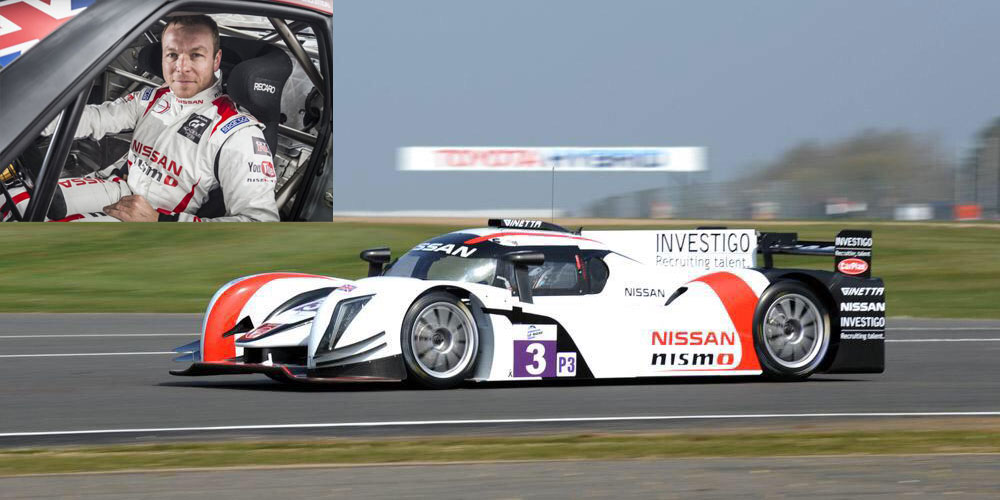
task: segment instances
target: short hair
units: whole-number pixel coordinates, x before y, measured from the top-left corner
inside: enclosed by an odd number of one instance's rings
[[[217,53],[220,49],[219,29],[216,21],[207,15],[201,14],[195,15],[181,15],[168,18],[167,23],[163,31],[165,32],[170,26],[175,25],[189,27],[200,26],[208,28],[212,32],[213,46],[213,55]]]

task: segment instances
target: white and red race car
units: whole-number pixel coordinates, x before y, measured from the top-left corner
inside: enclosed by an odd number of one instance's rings
[[[800,242],[795,234],[709,228],[695,230],[571,231],[539,220],[493,220],[484,228],[457,231],[420,243],[389,265],[389,248],[365,250],[360,257],[369,262],[369,277],[356,280],[288,273],[261,274],[237,279],[222,287],[207,306],[201,340],[177,349],[192,366],[174,375],[209,375],[259,373],[284,381],[410,380],[432,388],[452,387],[465,381],[501,381],[558,378],[615,378],[726,375],[763,375],[779,379],[802,379],[814,373],[881,373],[884,367],[885,302],[883,280],[870,277],[872,240],[870,231],[842,231],[833,242]],[[773,268],[775,253],[835,256],[835,271]]]

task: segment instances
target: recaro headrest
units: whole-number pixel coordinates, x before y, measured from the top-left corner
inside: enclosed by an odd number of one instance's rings
[[[265,125],[264,135],[272,152],[276,150],[277,140],[277,127],[281,117],[281,100],[283,88],[292,71],[292,63],[286,53],[278,47],[264,42],[232,38],[229,45],[223,44],[223,58],[227,51],[240,54],[241,60],[229,72],[225,79],[227,92],[237,104],[244,107]]]

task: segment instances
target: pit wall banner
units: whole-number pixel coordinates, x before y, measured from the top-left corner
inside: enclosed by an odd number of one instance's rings
[[[746,230],[668,230],[660,231],[650,230],[628,231],[582,231],[582,236],[601,242],[620,253],[644,263],[669,268],[682,268],[708,270],[715,269],[738,269],[754,267],[756,263],[757,237],[755,229]]]
[[[398,149],[397,170],[406,171],[592,171],[618,172],[691,172],[706,170],[706,149],[701,147],[406,147]]]

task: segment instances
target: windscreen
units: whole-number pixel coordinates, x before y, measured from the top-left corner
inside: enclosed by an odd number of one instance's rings
[[[416,250],[403,255],[386,271],[385,276],[408,277],[431,280],[459,281],[492,285],[495,277],[497,262],[495,258],[477,258],[454,256],[443,253]]]

